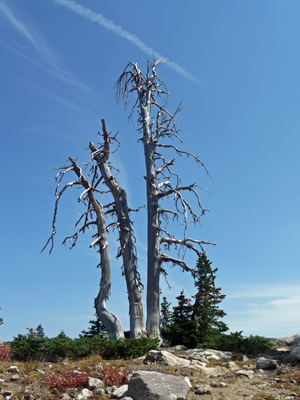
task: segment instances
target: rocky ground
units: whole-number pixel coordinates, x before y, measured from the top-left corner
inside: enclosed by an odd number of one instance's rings
[[[91,380],[85,391],[78,389],[51,392],[41,384],[43,378],[48,372],[53,370],[63,372],[67,370],[83,371],[88,365],[96,370],[107,364],[121,368],[125,368],[131,373],[138,371],[151,371],[156,382],[158,382],[157,377],[162,375],[166,381],[174,376],[186,380],[191,386],[188,392],[180,397],[189,400],[209,399],[248,400],[271,399],[282,400],[300,400],[300,361],[295,356],[290,354],[291,347],[285,346],[268,353],[258,355],[257,358],[240,360],[234,358],[230,353],[211,350],[184,350],[179,347],[162,349],[164,351],[150,351],[147,357],[131,360],[120,360],[108,361],[102,360],[98,357],[93,357],[75,362],[66,360],[53,364],[36,362],[0,362],[0,400],[21,399],[27,400],[42,399],[62,399],[67,400],[73,398],[80,400],[87,398],[104,399],[115,398],[119,396],[127,400],[131,398],[135,400],[156,398],[150,396],[134,395],[123,390],[115,392],[116,387],[106,387]],[[164,397],[155,397],[160,400]],[[169,397],[175,399],[179,397]]]

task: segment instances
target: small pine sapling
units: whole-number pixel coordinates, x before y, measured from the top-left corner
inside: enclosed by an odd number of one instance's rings
[[[99,335],[104,333],[108,333],[104,325],[100,319],[99,319],[96,314],[96,319],[94,320],[90,320],[89,323],[91,324],[87,331],[83,330],[81,332],[83,336],[87,338],[91,338],[95,336],[95,335]]]
[[[197,293],[193,297],[195,300],[192,317],[196,324],[196,333],[198,344],[203,345],[209,345],[214,337],[217,337],[228,330],[227,326],[224,322],[219,320],[219,319],[224,317],[226,314],[223,310],[219,309],[219,305],[226,296],[221,294],[221,288],[216,288],[215,283],[217,268],[211,269],[211,263],[206,257],[205,253],[202,253],[197,262],[196,267],[196,275],[194,284],[197,289]]]

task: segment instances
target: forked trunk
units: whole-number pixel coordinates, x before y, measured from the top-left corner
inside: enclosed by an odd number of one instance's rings
[[[112,175],[108,166],[109,146],[109,139],[104,120],[102,120],[104,143],[104,151],[100,153],[96,153],[98,149],[90,142],[90,148],[99,167],[106,184],[114,197],[115,203],[115,210],[117,217],[120,245],[119,257],[122,254],[124,271],[127,287],[129,304],[130,326],[130,338],[136,338],[143,337],[147,335],[144,324],[144,311],[138,272],[137,271],[137,258],[135,254],[132,238],[132,230],[128,206],[126,192],[118,184]]]

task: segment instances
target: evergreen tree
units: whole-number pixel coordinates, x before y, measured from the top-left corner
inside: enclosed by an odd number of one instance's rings
[[[3,319],[1,317],[0,319],[0,325],[4,324],[3,323]],[[1,307],[0,309],[1,311]]]
[[[193,313],[192,317],[196,324],[196,332],[197,342],[201,345],[208,345],[212,342],[214,337],[218,336],[229,329],[227,325],[219,319],[224,317],[226,314],[223,310],[219,309],[219,305],[226,296],[221,294],[221,288],[215,288],[215,281],[217,269],[211,270],[211,263],[206,257],[205,253],[202,253],[197,262],[196,267],[197,270],[194,284],[197,289],[197,293],[194,297],[195,301],[193,308]]]
[[[35,330],[36,334],[36,337],[40,338],[45,337],[44,329],[40,323]]]
[[[164,337],[170,341],[172,345],[176,345],[181,344],[189,347],[193,347],[196,343],[195,338],[195,330],[196,322],[192,319],[193,313],[193,307],[191,304],[191,299],[186,298],[184,294],[184,290],[182,290],[180,294],[176,299],[178,300],[178,305],[175,307],[173,307],[173,312],[171,318],[171,322],[168,329],[163,331]]]
[[[160,326],[161,330],[163,330],[168,329],[171,323],[172,316],[172,312],[170,311],[170,307],[171,303],[168,302],[166,297],[163,297],[163,301],[161,304],[161,311]]]
[[[103,333],[107,333],[107,331],[104,325],[100,320],[97,316],[95,320],[90,320],[89,322],[91,325],[86,332],[85,330],[81,331],[81,333],[82,333],[84,337],[90,338],[96,335],[102,334]]]

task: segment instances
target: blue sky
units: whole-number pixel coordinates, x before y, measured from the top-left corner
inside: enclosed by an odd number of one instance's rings
[[[0,328],[0,337],[7,340],[41,323],[49,337],[55,336],[63,329],[70,337],[76,337],[94,315],[93,301],[98,292],[100,277],[97,253],[90,249],[91,237],[81,237],[74,250],[61,245],[64,237],[74,233],[74,224],[82,211],[76,200],[79,192],[70,189],[59,205],[55,246],[52,254],[39,254],[50,234],[54,203],[55,173],[51,168],[65,165],[69,156],[78,157],[79,164],[88,160],[88,141],[98,142],[97,133],[104,117],[109,131],[118,133],[122,146],[112,157],[113,164],[122,171],[117,178],[127,191],[131,209],[145,203],[143,150],[133,124],[128,122],[123,106],[116,104],[114,84],[128,62],[133,61],[145,72],[147,59],[151,54],[168,59],[173,63],[160,66],[158,72],[170,91],[168,109],[173,112],[182,100],[184,108],[177,118],[184,133],[182,148],[199,156],[210,172],[212,180],[190,160],[178,160],[176,166],[185,184],[196,182],[209,191],[200,193],[203,206],[210,210],[196,228],[190,227],[190,237],[216,242],[218,246],[206,248],[207,256],[218,270],[216,283],[227,297],[222,304],[230,330],[273,337],[287,336],[300,331],[299,261],[300,257],[299,229],[300,223],[299,199],[300,57],[300,3],[296,1],[258,0],[204,1],[176,2],[169,0],[147,3],[134,0],[107,2],[56,0],[0,0],[0,106],[2,194],[1,199],[1,245],[0,316],[5,322]],[[114,235],[110,234],[112,265],[112,292],[107,307],[122,320],[125,330],[129,325],[127,297],[120,261],[115,260],[117,245]],[[170,292],[162,277],[161,292],[174,304],[182,288],[189,297],[195,293],[191,277],[175,268],[169,268],[169,282],[173,288]],[[134,216],[140,272],[146,285],[146,212],[142,210]],[[190,266],[195,266],[196,256],[188,254],[186,260]],[[64,182],[73,180],[71,174]],[[180,234],[178,226],[173,229]]]

